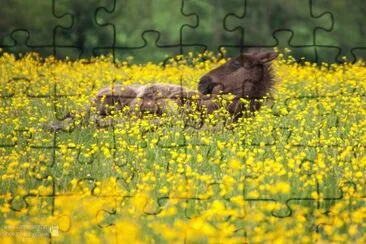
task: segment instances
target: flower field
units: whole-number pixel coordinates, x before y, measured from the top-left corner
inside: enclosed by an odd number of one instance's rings
[[[58,242],[76,243],[80,242],[101,243],[265,243],[366,243],[366,68],[364,63],[317,65],[305,62],[302,66],[283,54],[273,63],[273,72],[276,82],[272,92],[256,115],[241,118],[235,123],[231,122],[227,112],[221,109],[214,114],[199,117],[197,113],[185,114],[180,113],[158,117],[148,115],[142,118],[133,115],[127,116],[123,111],[106,120],[119,120],[112,125],[101,128],[92,120],[84,121],[86,111],[98,90],[113,83],[130,84],[166,83],[179,84],[196,90],[199,77],[226,60],[209,53],[177,58],[164,66],[150,63],[141,65],[119,62],[115,64],[107,57],[74,61],[49,58],[43,59],[32,53],[19,58],[1,52],[0,61],[0,237],[1,243],[16,243],[21,241],[41,243]],[[44,126],[59,120],[70,110],[80,116],[63,131],[50,131]],[[222,103],[230,102],[230,96],[222,98]]]

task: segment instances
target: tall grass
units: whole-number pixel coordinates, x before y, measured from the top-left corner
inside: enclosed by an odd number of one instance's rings
[[[37,242],[59,241],[122,242],[128,243],[147,242],[229,243],[256,242],[365,242],[366,194],[365,182],[366,170],[365,146],[366,142],[366,69],[364,63],[335,65],[298,64],[282,55],[273,65],[276,84],[261,110],[253,117],[242,118],[233,124],[225,111],[204,117],[204,126],[195,129],[201,118],[194,114],[175,114],[161,117],[149,116],[142,118],[117,115],[119,123],[100,129],[92,120],[82,125],[78,125],[97,90],[114,82],[126,84],[167,83],[181,84],[195,90],[199,77],[212,68],[225,61],[210,53],[177,59],[165,67],[153,64],[135,65],[122,62],[114,65],[109,58],[102,57],[91,60],[59,61],[51,57],[44,60],[33,53],[18,59],[4,52],[0,58],[0,156],[0,240],[12,242],[22,241]],[[80,113],[80,118],[66,131],[49,132],[43,125],[55,122],[69,111]]]

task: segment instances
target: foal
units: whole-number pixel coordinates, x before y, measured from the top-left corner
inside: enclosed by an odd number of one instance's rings
[[[209,114],[219,108],[219,105],[215,102],[215,98],[219,95],[232,94],[235,98],[228,104],[226,108],[231,114],[237,117],[247,110],[253,112],[259,109],[262,104],[256,100],[263,98],[269,91],[273,84],[273,79],[269,63],[279,55],[275,52],[255,52],[242,54],[228,61],[224,64],[205,74],[200,80],[198,84],[198,91],[194,91],[177,85],[161,84],[139,85],[115,85],[104,88],[98,92],[94,101],[98,114],[103,117],[111,114],[113,110],[119,111],[127,106],[142,113],[150,113],[160,115],[167,112],[171,107],[167,104],[172,101],[179,106],[189,103],[195,103],[198,110],[206,109]],[[249,107],[244,104],[241,99],[246,99],[249,103]]]
[[[212,113],[221,107],[216,100],[219,95],[231,94],[235,97],[226,107],[230,114],[236,119],[241,116],[247,111],[253,112],[261,108],[261,103],[257,100],[264,97],[269,91],[273,84],[273,77],[271,73],[270,61],[274,60],[279,55],[275,52],[263,52],[257,51],[250,53],[245,53],[231,59],[225,63],[209,72],[200,78],[198,85],[198,91],[194,91],[178,85],[162,84],[138,85],[125,85],[115,84],[102,89],[99,91],[93,101],[93,105],[96,109],[98,118],[102,118],[111,115],[128,107],[131,112],[140,114],[149,113],[159,115],[166,113],[173,109],[172,104],[180,107],[184,105],[194,106],[200,111],[204,110],[208,113]],[[60,125],[52,125],[50,129],[57,130],[62,130],[66,126]],[[74,121],[74,116],[70,113],[63,118],[69,122]]]

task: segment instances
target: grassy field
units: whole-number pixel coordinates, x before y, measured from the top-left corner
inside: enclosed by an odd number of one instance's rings
[[[0,58],[0,239],[2,243],[23,241],[40,243],[45,242],[138,243],[260,243],[264,242],[289,243],[331,242],[336,243],[366,243],[366,237],[366,95],[366,68],[364,63],[320,66],[308,63],[300,66],[289,58],[280,57],[273,65],[276,84],[264,107],[253,117],[243,118],[232,124],[225,111],[205,117],[204,127],[197,129],[197,115],[177,114],[156,118],[149,116],[143,119],[117,114],[119,122],[113,126],[99,129],[91,119],[87,124],[78,125],[92,98],[99,89],[114,82],[126,84],[167,83],[181,84],[195,90],[200,76],[223,61],[209,53],[203,57],[190,55],[166,66],[152,64],[134,65],[123,62],[114,65],[109,58],[99,58],[91,60],[61,61],[50,58],[44,60],[35,55],[27,55],[19,59],[4,53]],[[50,132],[43,127],[56,121],[69,111],[80,113],[80,118],[65,131]]]

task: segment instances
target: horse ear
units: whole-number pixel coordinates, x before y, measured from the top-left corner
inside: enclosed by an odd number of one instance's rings
[[[278,57],[278,53],[276,52],[270,51],[272,52],[265,52],[258,55],[257,54],[257,58],[263,63],[266,63],[271,61],[277,58]]]

